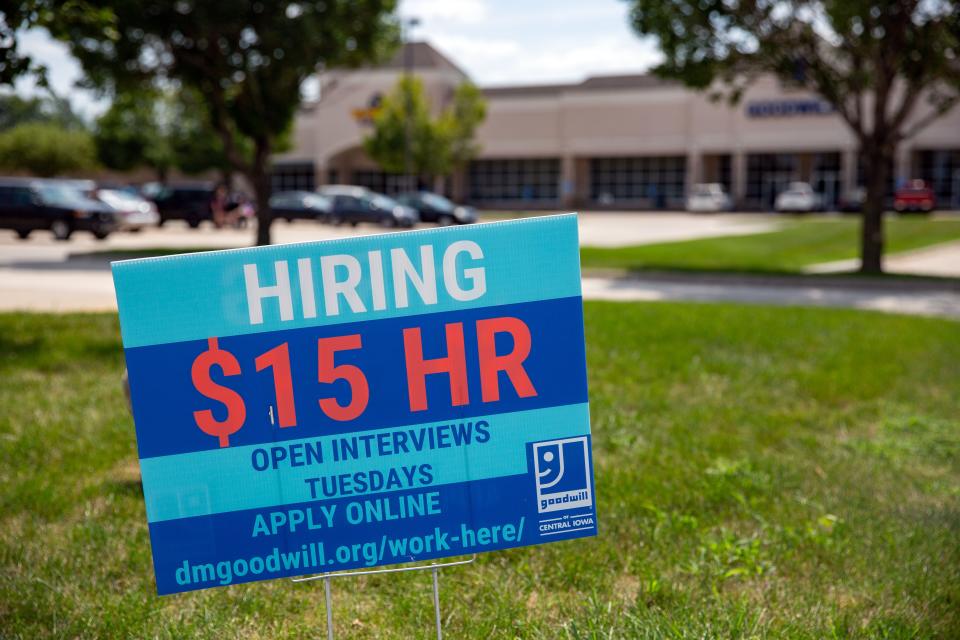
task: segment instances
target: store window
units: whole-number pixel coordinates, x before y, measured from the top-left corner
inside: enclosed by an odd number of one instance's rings
[[[918,155],[919,165],[919,177],[928,182],[934,190],[939,208],[960,209],[960,149],[956,150],[930,150],[920,151]]]
[[[408,191],[413,191],[428,188],[425,184],[414,176],[384,172],[379,170],[359,170],[353,172],[352,183],[358,186],[364,186],[376,192],[388,195],[394,195]]]
[[[297,190],[312,191],[315,187],[315,169],[313,163],[306,162],[304,163],[280,163],[274,164],[271,174],[271,187],[273,192]]]
[[[469,200],[476,202],[526,202],[541,203],[555,201],[559,199],[560,159],[548,158],[525,159],[505,159],[475,160],[470,163],[468,172],[469,184]]]
[[[789,183],[799,179],[798,170],[798,156],[794,154],[748,154],[747,159],[746,198],[750,206],[758,207],[764,209],[772,209],[777,195],[788,187]]]
[[[685,194],[686,160],[685,156],[594,158],[590,160],[590,197],[595,203],[612,205],[618,203],[634,205],[640,204],[652,208],[669,208],[682,206]]]

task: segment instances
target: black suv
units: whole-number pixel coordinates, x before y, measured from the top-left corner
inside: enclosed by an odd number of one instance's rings
[[[442,226],[457,224],[469,224],[477,221],[477,212],[473,207],[458,205],[445,197],[429,191],[420,191],[401,194],[395,197],[397,202],[417,210],[422,222],[434,222]]]
[[[418,220],[418,215],[415,210],[381,194],[372,191],[364,187],[344,185],[327,185],[316,190],[319,194],[332,200],[332,209],[327,219],[336,226],[346,222],[354,226],[363,222],[396,227],[412,227]]]
[[[212,220],[211,204],[215,191],[212,185],[175,185],[161,188],[158,193],[150,197],[156,204],[160,218],[158,223],[161,225],[168,220],[185,220],[192,229],[198,227],[202,221]]]
[[[104,239],[119,226],[115,211],[105,204],[87,197],[76,185],[68,181],[24,179],[0,179],[0,228],[13,229],[21,239],[26,239],[33,230],[50,230],[58,240],[67,240],[75,230],[91,231],[97,239]]]

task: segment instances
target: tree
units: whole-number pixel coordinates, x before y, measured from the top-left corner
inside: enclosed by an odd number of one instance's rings
[[[53,32],[68,43],[93,85],[109,90],[148,82],[171,81],[200,92],[210,123],[217,132],[230,165],[247,177],[256,194],[258,209],[257,244],[269,244],[271,222],[269,161],[279,139],[288,131],[300,101],[300,86],[317,68],[364,63],[388,54],[396,43],[397,27],[393,14],[395,0],[317,0],[303,3],[286,0],[224,0],[220,2],[107,0],[99,5],[112,10],[116,37],[88,25],[68,25]],[[244,155],[239,140],[249,139],[253,152]]]
[[[479,150],[474,140],[476,129],[485,117],[485,103],[479,90],[470,83],[464,83],[456,89],[450,105],[436,118],[432,117],[429,104],[421,81],[417,77],[405,75],[399,79],[393,91],[384,98],[374,120],[374,129],[364,140],[364,149],[384,170],[393,173],[407,172],[406,138],[409,125],[410,155],[410,169],[414,174],[432,181],[434,177],[447,175],[470,160]]]
[[[189,175],[211,170],[219,171],[223,184],[231,184],[230,177],[234,169],[225,153],[223,143],[219,134],[212,126],[201,96],[194,90],[184,89],[177,93],[173,110],[174,116],[173,121],[176,125],[171,128],[169,135],[169,144],[175,157],[176,167]],[[252,144],[248,138],[237,136],[236,145],[239,154],[249,161],[253,154]]]
[[[34,122],[19,125],[0,134],[0,167],[10,170],[26,171],[32,174],[47,177],[70,171],[89,169],[96,166],[95,148],[91,135],[84,131],[68,130],[54,124]]]
[[[74,111],[69,101],[63,98],[51,94],[49,97],[22,97],[14,94],[0,95],[0,131],[8,130],[20,124],[32,122],[53,123],[66,129],[79,130],[85,130],[87,125],[83,118]]]
[[[812,91],[831,104],[855,136],[866,179],[861,238],[861,272],[878,273],[882,271],[884,193],[898,144],[950,110],[960,99],[960,9],[949,0],[795,0],[787,3],[776,0],[631,0],[631,23],[638,35],[651,35],[659,41],[665,60],[655,71],[699,89],[718,86],[732,101],[738,100],[746,86],[761,73],[773,74],[786,84]]]
[[[148,167],[156,171],[159,181],[164,182],[168,172],[176,163],[169,139],[169,122],[165,116],[165,102],[161,93],[154,91],[139,91],[117,94],[109,109],[98,118],[94,140],[99,160],[106,167],[121,171],[128,171],[140,167]]]
[[[226,177],[232,172],[219,135],[211,126],[201,98],[195,90],[167,88],[162,90],[145,88],[141,90],[123,92],[116,95],[109,109],[98,119],[95,137],[98,157],[103,164],[112,169],[127,171],[139,167],[147,167],[155,170],[159,181],[164,183],[169,170],[176,168],[190,175],[209,170],[216,170]],[[250,153],[249,140],[237,139],[238,148],[248,157]]]
[[[365,151],[386,171],[392,173],[403,173],[407,171],[406,139],[409,132],[410,149],[409,169],[412,173],[423,176],[436,174],[446,162],[446,154],[439,130],[431,116],[429,103],[425,94],[421,80],[413,76],[404,75],[398,81],[393,91],[382,99],[379,109],[373,119],[373,131],[364,140]]]
[[[12,86],[19,77],[33,76],[40,86],[46,87],[46,69],[20,50],[18,36],[31,28],[56,26],[61,29],[72,25],[84,25],[98,28],[108,33],[112,20],[112,15],[110,10],[84,0],[16,0],[9,2],[5,2],[0,13],[0,86]]]

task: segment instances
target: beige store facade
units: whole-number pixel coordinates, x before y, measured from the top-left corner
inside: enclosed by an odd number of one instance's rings
[[[714,102],[705,95],[647,75],[593,77],[576,84],[484,88],[489,114],[478,132],[479,156],[442,185],[449,195],[485,208],[540,208],[681,209],[688,188],[698,182],[722,182],[742,210],[769,210],[776,195],[791,181],[808,181],[833,205],[862,182],[854,138],[830,107],[809,93],[787,89],[773,78],[756,81],[737,106]],[[432,105],[438,110],[451,99],[454,88],[468,77],[450,60],[427,43],[411,43],[382,68],[327,72],[321,78],[320,100],[303,105],[296,119],[293,150],[274,158],[274,189],[312,188],[329,183],[361,184],[391,194],[409,183],[401,176],[385,174],[363,153],[362,140],[370,131],[370,118],[382,96],[390,91],[407,66],[423,81]],[[960,107],[901,144],[891,173],[890,192],[898,182],[922,177],[934,185],[940,207],[960,209]]]

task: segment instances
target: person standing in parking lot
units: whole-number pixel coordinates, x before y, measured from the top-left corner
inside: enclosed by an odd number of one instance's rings
[[[215,190],[210,205],[211,212],[213,221],[216,228],[222,228],[228,223],[228,192],[225,185],[219,184]]]

